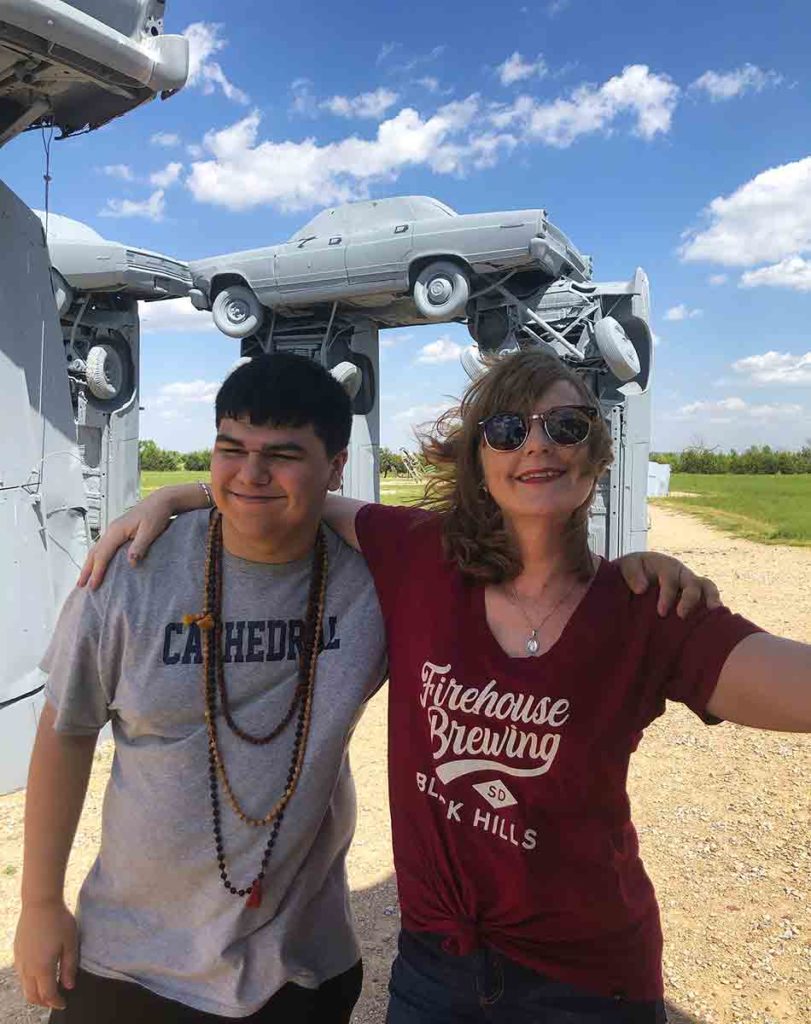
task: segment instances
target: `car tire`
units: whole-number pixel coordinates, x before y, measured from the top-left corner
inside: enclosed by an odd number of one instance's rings
[[[631,340],[622,325],[613,317],[605,316],[595,326],[595,342],[601,355],[616,378],[623,383],[627,383],[640,373],[641,367],[639,356]]]
[[[464,310],[470,295],[470,282],[464,269],[457,264],[449,261],[438,260],[429,264],[421,270],[415,281],[413,289],[413,299],[418,312],[427,319],[440,321],[454,317]]]
[[[115,349],[112,345],[104,344],[94,345],[89,351],[86,360],[86,376],[88,388],[93,396],[103,402],[110,402],[118,397],[125,386],[127,377],[126,368],[120,354]]]
[[[249,287],[242,285],[227,285],[217,295],[212,306],[213,321],[220,331],[230,337],[243,338],[256,332],[261,325],[264,318],[264,309],[255,294]]]

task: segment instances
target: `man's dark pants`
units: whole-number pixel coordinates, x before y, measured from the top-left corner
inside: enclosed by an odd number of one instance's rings
[[[50,1013],[50,1024],[213,1024],[234,1019],[202,1012],[157,995],[137,984],[102,977],[80,970],[75,988],[67,994],[67,1009]],[[362,965],[360,960],[354,967],[321,985],[318,989],[307,989],[289,982],[255,1013],[238,1019],[245,1024],[349,1024],[352,1011],[360,995],[362,984]]]

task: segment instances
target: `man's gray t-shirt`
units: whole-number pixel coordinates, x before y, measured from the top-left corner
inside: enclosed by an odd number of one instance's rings
[[[210,1013],[237,1018],[255,1012],[288,980],[311,989],[351,967],[360,956],[348,902],[344,860],[354,829],[357,808],[346,747],[363,705],[382,680],[385,669],[384,627],[372,580],[361,556],[328,530],[329,571],[321,655],[318,660],[310,733],[301,778],[288,806],[266,871],[262,907],[253,910],[223,887],[217,864],[209,792],[200,628],[183,624],[183,615],[202,611],[207,512],[185,514],[156,542],[141,567],[133,571],[120,551],[99,591],[77,590],[67,600],[43,665],[49,676],[45,693],[56,710],[56,731],[92,735],[111,719],[116,751],[104,800],[101,850],[82,888],[79,904],[82,967],[95,974],[134,981],[161,995]],[[249,562],[224,554],[224,667],[234,719],[250,733],[265,734],[284,717],[297,683],[297,650],[307,603],[312,557],[279,566]],[[262,818],[284,792],[297,718],[268,746],[252,746],[234,736],[219,715],[221,750],[237,796],[248,815]],[[255,828],[238,821],[220,788],[225,851],[230,878],[238,888],[248,888],[259,869],[270,827]]]

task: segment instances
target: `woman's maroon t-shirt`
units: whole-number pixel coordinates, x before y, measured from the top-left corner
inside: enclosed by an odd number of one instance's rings
[[[640,597],[628,590],[617,568],[603,561],[590,587],[553,648],[538,658],[511,658],[494,639],[486,619],[483,586],[469,583],[443,555],[438,516],[412,509],[366,505],[357,516],[358,537],[376,584],[386,625],[390,670],[389,721],[389,777],[395,865],[404,928],[446,935],[445,949],[462,954],[484,943],[532,969],[599,994],[649,1001],[662,996],[660,923],[654,891],[641,863],[626,790],[628,763],[645,727],[664,711],[666,698],[683,702],[702,717],[730,650],[758,627],[727,610],[696,611],[686,620],[657,616],[657,588]]]

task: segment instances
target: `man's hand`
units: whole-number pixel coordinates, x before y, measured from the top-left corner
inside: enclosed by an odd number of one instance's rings
[[[62,901],[24,906],[17,927],[14,946],[15,967],[27,1002],[53,1009],[64,1009],[66,1004],[58,986],[70,991],[75,985],[78,962],[78,932],[74,917]]]
[[[711,610],[722,606],[719,590],[711,580],[696,575],[675,558],[659,553],[641,552],[626,555],[616,561],[629,588],[637,594],[645,594],[650,583],[658,584],[660,593],[657,608],[658,614],[663,617],[669,613],[678,600],[676,611],[678,616],[684,619],[703,602]]]

